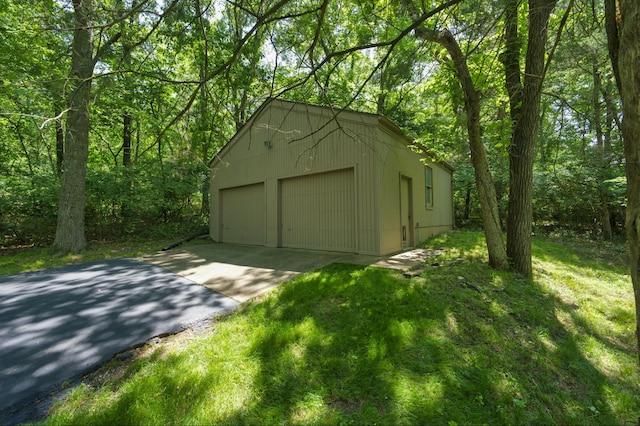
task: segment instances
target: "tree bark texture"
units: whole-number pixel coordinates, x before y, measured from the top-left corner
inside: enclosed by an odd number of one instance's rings
[[[123,129],[123,155],[122,162],[123,166],[127,167],[131,165],[131,136],[133,132],[132,123],[132,117],[130,112],[126,110],[122,115]]]
[[[535,143],[540,110],[541,90],[544,76],[546,43],[548,36],[548,25],[550,14],[556,4],[556,0],[529,0],[529,30],[525,63],[524,82],[522,88],[522,96],[514,125],[509,151],[510,169],[510,192],[508,206],[507,229],[507,254],[515,270],[527,277],[532,276],[531,242],[532,222],[532,198],[533,168],[535,157]]]
[[[602,235],[605,240],[612,240],[612,230],[610,220],[609,194],[604,184],[608,167],[609,168],[608,151],[601,118],[602,113],[601,102],[602,84],[598,64],[595,60],[592,66],[593,82],[593,125],[596,135],[599,164],[598,165],[599,172],[597,176],[598,192],[600,200],[600,218]]]
[[[85,225],[85,181],[88,153],[90,88],[94,68],[93,49],[93,36],[92,19],[93,7],[92,0],[73,0],[75,15],[75,27],[72,46],[72,59],[68,85],[66,129],[64,151],[64,164],[61,191],[58,208],[56,236],[54,242],[54,248],[58,251],[63,253],[83,251],[86,246]]]
[[[499,58],[505,69],[505,85],[509,97],[510,115],[513,126],[518,120],[522,103],[522,99],[523,95],[520,71],[521,39],[518,33],[518,5],[521,0],[508,0],[505,9],[505,50],[501,54]]]
[[[62,118],[59,117],[62,115],[62,101],[54,101],[54,113],[57,117],[55,121],[56,149],[56,170],[58,174],[61,174],[63,170],[64,156],[64,127],[62,122]]]
[[[629,249],[630,273],[634,292],[636,320],[636,334],[639,362],[640,364],[640,3],[636,0],[618,0],[618,9],[614,0],[605,0],[606,24],[609,46],[609,51],[612,62],[617,85],[620,92],[623,113],[622,130],[626,163],[627,189],[626,227]]]
[[[426,40],[438,43],[446,49],[453,61],[459,81],[463,89],[465,105],[466,120],[471,156],[480,203],[483,224],[489,257],[489,264],[493,267],[499,269],[510,269],[503,240],[495,187],[490,170],[485,147],[482,141],[480,122],[480,99],[470,74],[465,57],[453,35],[447,30],[438,32],[421,29],[416,31],[417,35]]]

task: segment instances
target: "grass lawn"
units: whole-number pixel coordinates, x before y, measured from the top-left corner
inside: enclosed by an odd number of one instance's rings
[[[88,245],[88,250],[79,254],[69,254],[62,256],[57,255],[51,247],[0,249],[0,276],[32,271],[66,265],[81,263],[110,258],[135,257],[152,252],[158,251],[180,239],[175,237],[167,237],[163,239],[141,239],[127,245],[117,242],[94,242]]]
[[[418,277],[407,279],[395,271],[338,264],[301,276],[217,322],[208,333],[178,335],[125,361],[114,361],[88,379],[55,408],[47,423],[52,424],[364,424],[620,424],[637,421],[640,414],[640,377],[635,349],[632,289],[624,260],[624,247],[614,244],[534,240],[534,280],[487,268],[482,234],[470,232],[452,232],[430,240],[426,246],[448,250],[435,261],[450,265],[430,268]]]

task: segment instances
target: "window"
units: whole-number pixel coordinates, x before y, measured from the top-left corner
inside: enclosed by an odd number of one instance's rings
[[[432,171],[431,167],[426,166],[425,169],[425,208],[433,208],[433,180]]]

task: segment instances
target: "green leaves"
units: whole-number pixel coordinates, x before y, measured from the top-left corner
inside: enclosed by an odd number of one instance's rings
[[[306,1],[180,2],[96,0],[96,45],[103,47],[118,31],[122,37],[101,53],[92,88],[89,170],[111,176],[113,197],[125,187],[117,183],[123,152],[123,113],[131,115],[131,153],[136,172],[144,182],[162,178],[166,164],[193,162],[203,167],[242,125],[267,95],[383,114],[412,135],[438,159],[451,163],[456,170],[457,213],[465,217],[467,186],[474,183],[465,128],[464,99],[448,58],[441,48],[415,38],[409,28],[411,21],[406,5],[381,1],[355,2]],[[574,212],[594,214],[595,191],[605,191],[614,214],[625,204],[621,139],[616,125],[620,115],[600,24],[601,10],[572,16],[550,69],[541,112],[534,186],[535,216],[541,221],[571,224],[594,220]],[[70,2],[6,0],[0,6],[0,171],[4,174],[53,176],[56,165],[55,117],[67,118],[61,103],[70,88],[66,78],[70,61],[73,13]],[[500,56],[504,48],[501,17],[505,2],[466,1],[424,22],[431,29],[451,29],[459,41],[481,99],[480,124],[503,215],[505,208],[509,169],[507,160],[512,125]],[[595,64],[602,83],[599,114],[594,105],[593,72]],[[205,171],[189,198],[207,202]],[[162,206],[164,195],[150,190],[149,205]],[[477,210],[477,195],[472,188],[468,202],[472,218]],[[526,8],[522,7],[516,19],[526,33]],[[598,147],[598,127],[607,141],[604,153]],[[423,14],[439,2],[423,2]],[[553,16],[550,29],[556,29],[561,16]],[[262,15],[277,4],[281,7],[266,18]],[[127,15],[133,3],[140,6]]]

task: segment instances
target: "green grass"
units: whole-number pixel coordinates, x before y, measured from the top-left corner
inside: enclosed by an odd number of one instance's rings
[[[55,409],[47,424],[379,424],[617,424],[637,420],[640,413],[640,378],[634,349],[632,292],[619,246],[596,247],[591,243],[564,243],[534,240],[534,280],[525,280],[520,276],[487,268],[481,233],[454,232],[432,239],[427,245],[448,250],[438,261],[462,258],[466,261],[430,269],[410,280],[393,271],[335,264],[285,283],[262,300],[246,305],[244,309],[220,320],[210,332],[194,337],[182,345],[164,345],[131,363],[124,375],[101,385],[82,385]],[[120,361],[113,361],[107,368],[115,368]]]
[[[20,273],[61,266],[111,258],[135,257],[152,252],[158,251],[170,244],[180,240],[180,237],[169,237],[161,239],[155,238],[136,240],[124,244],[116,241],[102,242],[91,242],[88,246],[87,250],[79,254],[69,254],[62,256],[57,255],[53,249],[48,247],[0,249],[0,276]]]

